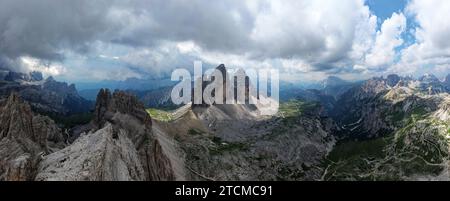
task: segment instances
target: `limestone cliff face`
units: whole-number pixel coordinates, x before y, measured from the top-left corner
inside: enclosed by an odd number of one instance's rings
[[[1,114],[0,119],[2,123],[1,132],[1,138],[18,139],[28,139],[34,142],[39,146],[43,148],[46,146],[45,141],[46,136],[40,136],[34,132],[33,123],[33,114],[29,105],[22,102],[16,94],[12,94],[8,99],[5,104],[1,109]]]
[[[121,91],[116,91],[113,93],[106,89],[101,89],[97,97],[97,101],[94,113],[94,117],[91,123],[93,128],[89,133],[81,135],[73,144],[62,150],[45,157],[39,168],[39,173],[36,180],[170,180],[181,179],[174,173],[171,160],[162,145],[161,139],[154,135],[150,116],[146,112],[143,104],[138,101],[137,98]]]
[[[0,180],[33,180],[36,173],[36,167],[42,156],[62,146],[63,142],[61,131],[52,120],[47,117],[33,114],[29,105],[21,100],[14,92],[7,100],[0,104],[0,120],[1,124],[0,129]],[[49,139],[52,143],[47,143]]]
[[[144,105],[134,96],[132,96],[122,91],[116,91],[112,94],[107,90],[102,89],[98,94],[93,123],[98,127],[102,127],[105,122],[111,122],[116,127],[124,130],[128,137],[133,142],[142,162],[142,166],[145,171],[146,179],[151,180],[173,180],[174,178],[173,174],[171,171],[171,164],[162,152],[159,142],[152,134],[152,125],[151,118],[145,110]]]
[[[89,133],[79,137],[73,144],[62,150],[46,156],[40,165],[36,180],[86,181],[118,181],[145,180],[145,175],[137,152],[133,144],[127,136],[124,130],[116,129],[108,122],[105,127],[93,133]]]
[[[166,157],[164,152],[158,140],[153,140],[151,144],[147,144],[140,150],[141,158],[144,159],[144,164],[143,164],[146,169],[146,175],[149,180],[158,181],[164,180],[166,181],[175,180],[176,178],[171,162],[168,157]]]
[[[95,109],[93,123],[100,127],[107,121],[112,121],[114,118],[114,114],[119,113],[125,115],[129,115],[133,117],[147,128],[151,128],[151,124],[152,124],[150,116],[147,113],[143,104],[134,96],[128,94],[122,91],[116,91],[112,93],[107,89],[101,89],[98,94]]]

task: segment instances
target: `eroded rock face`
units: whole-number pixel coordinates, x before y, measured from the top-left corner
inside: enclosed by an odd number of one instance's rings
[[[249,106],[249,100],[251,96],[256,96],[256,94],[250,94],[249,89],[253,87],[250,82],[250,78],[243,69],[239,69],[233,74],[228,73],[227,69],[224,64],[221,64],[214,69],[217,70],[221,73],[222,79],[222,85],[218,85],[216,90],[221,91],[223,100],[222,101],[224,104],[229,97],[235,101],[238,101],[238,85],[244,86],[245,88],[243,96],[243,101]],[[198,78],[195,84],[199,84],[198,88],[201,85],[203,93],[200,95],[202,96],[205,91],[209,85],[214,85],[214,83],[217,78],[214,76],[207,75],[203,75],[203,78]],[[192,103],[193,108],[203,107],[207,107],[211,104],[204,99],[203,98],[201,104],[195,102],[195,99],[203,97],[195,97],[194,89],[192,89],[192,95],[193,93],[192,99],[193,105]],[[211,92],[211,96],[215,97],[216,92],[215,90]],[[241,78],[245,78],[242,81]],[[208,79],[210,81],[204,81]]]
[[[42,147],[45,147],[45,137],[37,136],[33,129],[33,115],[31,109],[29,105],[22,102],[16,94],[12,94],[8,99],[5,104],[1,109],[0,119],[2,123],[2,126],[0,132],[2,138],[18,139],[19,138],[29,139],[35,142]]]
[[[0,87],[0,98],[6,98],[13,92],[17,93],[24,100],[28,102],[35,112],[38,112],[43,114],[62,115],[70,115],[89,112],[92,108],[93,104],[80,96],[76,90],[75,85],[57,81],[50,77],[44,80],[41,73],[37,72],[33,72],[28,74],[20,73],[9,71],[2,80]]]
[[[62,146],[63,142],[61,131],[52,120],[47,117],[33,114],[29,105],[21,100],[14,92],[4,103],[0,104],[0,180],[33,180],[36,173],[36,167],[42,156]],[[51,139],[52,143],[47,143],[47,139]]]
[[[36,179],[39,180],[173,180],[177,179],[173,170],[171,161],[168,157],[159,140],[154,134],[152,130],[152,124],[150,116],[146,112],[144,106],[135,97],[120,91],[115,91],[112,95],[108,89],[101,89],[97,97],[97,101],[94,113],[94,117],[91,123],[93,128],[88,134],[84,134],[71,145],[63,150],[54,153],[45,157],[39,168],[39,173]]]
[[[41,162],[36,180],[87,181],[85,180],[96,181],[118,181],[145,180],[145,175],[137,152],[133,144],[127,136],[124,130],[107,123],[105,127],[93,133],[89,133],[80,137],[70,146],[62,150],[49,155]]]
[[[393,132],[404,117],[415,113],[423,113],[435,111],[440,101],[435,99],[445,92],[443,85],[434,75],[428,74],[418,79],[414,79],[410,77],[401,77],[397,75],[389,75],[386,79],[382,77],[376,77],[368,80],[348,91],[338,100],[336,106],[331,113],[335,120],[349,133],[358,134],[357,138],[371,138],[380,136]]]
[[[394,87],[401,79],[398,75],[394,74],[390,74],[392,75],[388,75],[387,78],[387,85],[391,87]]]
[[[173,123],[164,128],[167,132],[176,134],[181,147],[185,153],[185,165],[188,171],[187,177],[192,180],[315,180],[321,178],[321,169],[315,168],[336,143],[331,133],[336,128],[334,122],[328,118],[321,117],[315,106],[304,110],[304,114],[297,114],[285,118],[280,116],[262,119],[236,119],[228,115],[224,108],[213,105],[206,110],[190,110]],[[238,105],[228,105],[231,106],[238,107]],[[213,121],[210,120],[215,117]]]
[[[151,144],[144,145],[144,148],[140,150],[141,156],[144,162],[144,166],[146,169],[146,175],[149,180],[158,181],[170,181],[176,179],[171,162],[168,157],[166,157],[164,152],[158,140],[153,140]]]
[[[161,149],[159,140],[153,135],[151,118],[145,110],[144,106],[137,98],[122,91],[116,91],[112,94],[107,90],[101,89],[98,95],[94,118],[94,124],[100,127],[106,122],[110,122],[115,126],[124,130],[127,136],[133,143],[140,157],[145,174],[145,178],[148,180],[173,180],[175,177],[169,160]]]
[[[144,105],[134,96],[128,94],[122,91],[115,91],[112,95],[108,89],[101,89],[98,94],[95,109],[93,122],[97,125],[101,127],[106,121],[111,121],[115,113],[119,113],[124,114],[131,115],[147,127],[151,127],[151,120],[150,116],[146,113]]]

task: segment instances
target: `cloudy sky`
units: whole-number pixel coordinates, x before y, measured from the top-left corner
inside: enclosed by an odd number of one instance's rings
[[[282,80],[319,80],[329,75],[336,75],[348,79],[359,79],[392,73],[415,76],[429,72],[441,77],[450,72],[450,1],[446,0],[250,0],[86,0],[0,0],[0,67],[23,71],[38,70],[61,79],[74,82],[110,79],[121,80],[132,77],[145,78],[155,78],[168,77],[174,68],[192,68],[194,59],[211,66],[223,63],[230,67],[254,68],[271,67],[280,69]]]

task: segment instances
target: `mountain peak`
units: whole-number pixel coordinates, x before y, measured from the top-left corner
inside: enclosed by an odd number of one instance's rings
[[[37,71],[33,71],[29,73],[30,77],[32,81],[42,81],[43,79],[43,74],[41,72]]]
[[[43,153],[47,153],[56,148],[63,146],[63,138],[61,130],[50,118],[40,115],[36,115],[32,112],[31,107],[27,102],[23,101],[17,93],[13,92],[9,96],[6,101],[0,103],[0,138],[1,142],[0,157],[1,158],[0,169],[1,180],[10,180],[17,181],[33,179],[40,160]]]
[[[225,76],[227,72],[227,70],[224,64],[221,64],[215,68],[220,71],[221,71],[222,75]]]
[[[46,82],[51,82],[56,80],[52,77],[54,76],[49,76],[48,78],[47,76]]]
[[[393,87],[398,84],[401,79],[400,76],[399,76],[396,74],[392,74],[388,75],[386,79],[387,79],[387,82],[388,86]]]
[[[345,81],[344,80],[336,76],[328,76],[325,80],[341,81]]]
[[[348,82],[336,76],[330,76],[328,77],[324,80],[323,81],[322,86],[323,84],[323,88],[339,86],[343,85],[348,84]]]
[[[419,81],[426,82],[440,82],[438,78],[434,75],[429,73],[425,73],[424,75],[419,78]]]
[[[98,127],[103,127],[106,122],[113,120],[113,115],[117,112],[128,115],[132,116],[141,121],[145,126],[151,126],[151,120],[150,116],[146,113],[144,105],[134,96],[122,91],[117,90],[112,93],[107,89],[101,89],[98,94],[94,114],[94,122]]]
[[[224,64],[220,64],[220,65],[216,67],[217,69],[226,68]]]
[[[30,82],[42,81],[43,80],[43,76],[41,72],[35,71],[33,71],[29,73],[23,73],[11,71],[7,72],[3,79],[8,81],[21,82],[21,81]]]

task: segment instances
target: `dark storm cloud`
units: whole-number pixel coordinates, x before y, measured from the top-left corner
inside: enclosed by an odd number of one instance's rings
[[[179,1],[155,0],[144,0],[140,1],[133,1],[131,5],[124,6],[125,10],[124,16],[128,17],[128,26],[122,31],[122,35],[114,41],[134,46],[153,45],[161,41],[185,41],[190,40],[203,47],[210,50],[217,50],[225,52],[238,51],[243,49],[250,45],[249,35],[252,30],[254,20],[248,9],[243,1],[233,0],[226,1],[218,0],[213,0],[207,1],[201,0]]]
[[[109,7],[109,1],[71,0],[2,0],[0,4],[0,55],[13,59],[25,55],[48,60],[61,60],[64,56],[63,51],[67,49],[72,51],[83,52],[87,51],[90,42],[99,38],[114,25],[107,17]]]
[[[364,36],[358,28],[363,24],[367,24],[370,17],[370,13],[362,0],[346,0],[341,2],[324,0],[311,1],[307,0],[266,1],[218,0],[48,0],[1,0],[0,5],[0,60],[3,65],[17,66],[17,59],[23,56],[28,56],[45,61],[63,61],[67,56],[73,53],[94,57],[104,53],[95,44],[123,45],[133,50],[147,50],[164,51],[159,48],[167,43],[173,43],[190,41],[202,49],[201,53],[214,53],[238,55],[245,59],[256,61],[263,61],[273,59],[298,59],[315,67],[315,70],[326,70],[345,60],[354,45],[355,36]],[[164,66],[161,62],[148,61],[149,64],[154,63]],[[139,66],[149,69],[139,61]],[[170,63],[177,63],[176,58]],[[220,61],[225,63],[230,61]]]
[[[162,41],[182,41],[191,40],[207,49],[226,51],[235,51],[246,46],[248,42],[248,34],[251,30],[252,24],[251,16],[240,1],[203,1],[197,0],[183,1],[147,0],[125,1],[57,0],[2,0],[0,4],[0,57],[5,65],[10,63],[20,56],[28,56],[51,61],[64,59],[65,51],[74,51],[82,54],[87,53],[92,42],[97,41],[108,43],[113,42],[133,46],[144,46],[151,47],[158,44]]]

